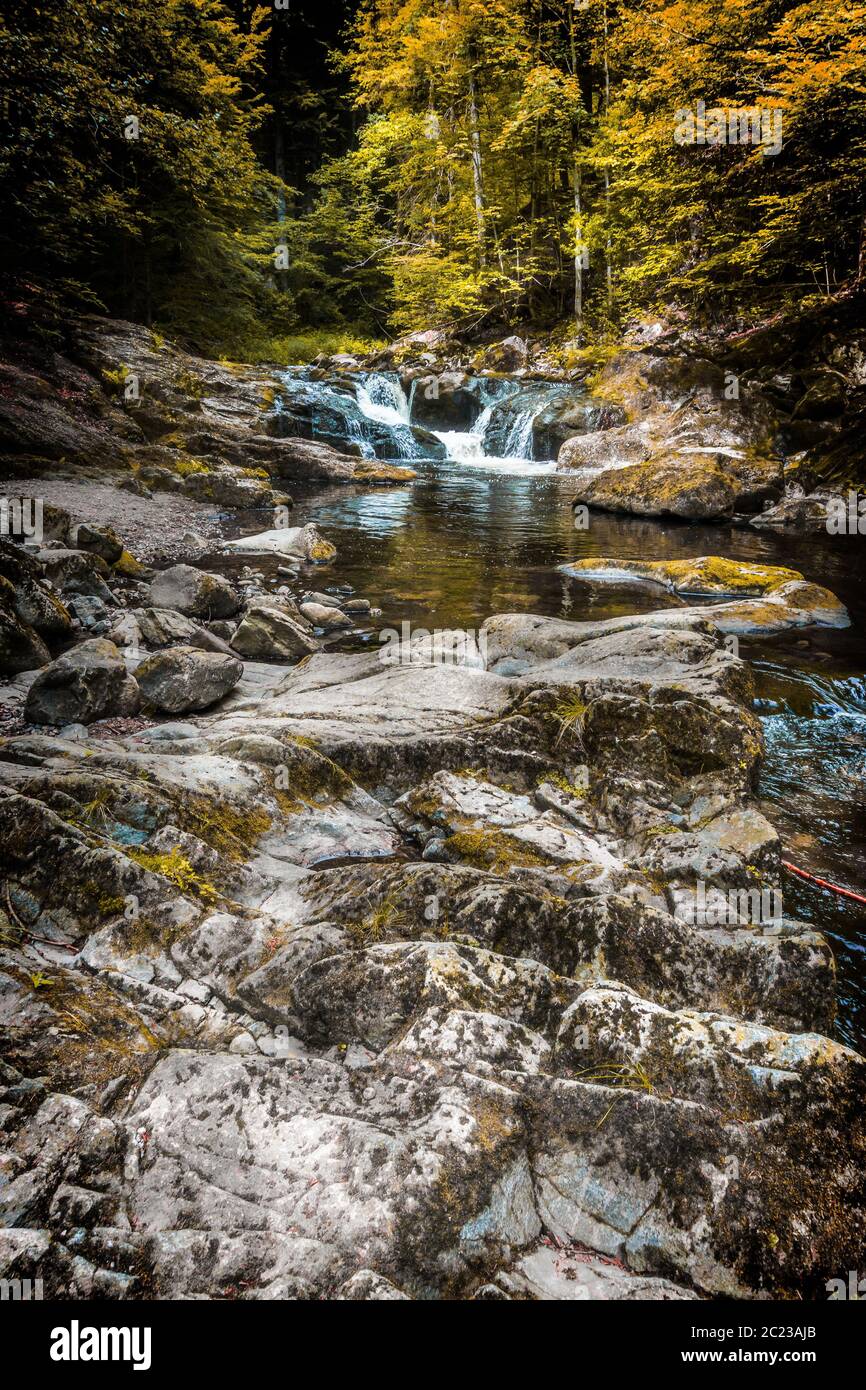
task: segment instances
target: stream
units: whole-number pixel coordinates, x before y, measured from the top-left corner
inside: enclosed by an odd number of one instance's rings
[[[556,573],[562,562],[596,556],[630,559],[684,559],[706,554],[793,568],[834,591],[849,608],[852,624],[847,630],[812,629],[769,640],[741,641],[741,653],[753,663],[767,755],[759,791],[764,811],[782,836],[785,858],[821,877],[866,895],[866,647],[866,564],[858,536],[786,535],[744,527],[654,521],[592,512],[588,530],[575,530],[569,481],[545,454],[551,424],[564,400],[575,401],[575,387],[478,377],[462,421],[433,429],[436,407],[416,381],[407,396],[396,375],[373,373],[323,381],[302,368],[285,374],[281,433],[303,433],[371,457],[406,460],[419,476],[411,485],[377,489],[350,486],[294,487],[293,525],[315,520],[339,551],[333,572],[317,571],[312,587],[350,586],[383,610],[372,626],[338,642],[346,650],[377,642],[383,628],[477,628],[496,612],[526,611],[582,622],[685,604],[653,588],[597,586]],[[866,907],[786,874],[783,884],[785,914],[814,924],[833,944],[839,975],[838,1038],[862,1049],[866,1043]],[[262,514],[244,513],[231,524],[234,535],[262,530]],[[594,408],[586,404],[587,427],[592,429]]]

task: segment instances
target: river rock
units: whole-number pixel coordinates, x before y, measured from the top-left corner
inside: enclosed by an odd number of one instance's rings
[[[183,714],[208,708],[226,695],[243,676],[243,663],[236,658],[222,653],[203,651],[198,648],[179,646],[151,655],[137,667],[136,676],[143,698],[162,713]]]
[[[313,591],[303,594],[303,601],[321,606],[333,608],[339,608],[342,606],[338,597]]]
[[[314,563],[327,563],[336,556],[336,548],[322,537],[316,526],[312,522],[302,527],[288,528],[277,528],[228,542],[226,548],[233,551],[243,552],[247,551],[288,555],[295,555]]]
[[[109,572],[106,562],[100,556],[91,552],[60,547],[56,549],[44,549],[39,552],[37,558],[42,566],[45,576],[61,593],[94,595],[109,603],[113,602],[111,594],[103,579]]]
[[[110,527],[87,522],[78,522],[71,527],[69,533],[69,543],[71,548],[87,551],[97,555],[111,565],[120,559],[124,549],[123,543],[114,530]]]
[[[485,349],[481,358],[483,366],[488,370],[504,372],[514,371],[526,366],[528,359],[528,348],[525,340],[517,335],[512,335]]]
[[[102,625],[101,631],[107,631],[111,616],[109,610],[100,598],[94,595],[74,595],[69,601],[69,610],[83,627],[90,629]]]
[[[623,426],[576,434],[562,443],[557,459],[557,472],[564,472],[584,470],[593,473],[616,469],[645,462],[650,457],[650,449],[645,436],[637,426]]]
[[[578,396],[558,392],[533,418],[533,452],[536,459],[562,459],[562,450],[566,442],[577,436],[598,431],[605,434],[625,422],[625,413],[622,408],[611,405],[601,406],[582,395]]]
[[[605,470],[588,478],[580,474],[573,500],[602,510],[648,516],[671,516],[686,520],[711,520],[733,516],[737,489],[714,460],[705,455],[696,455],[663,463],[649,462]]]
[[[808,625],[846,627],[850,622],[846,608],[834,594],[820,586],[809,583],[801,573],[781,567],[764,566],[712,556],[682,561],[641,561],[600,558],[569,563],[559,567],[561,572],[586,581],[619,584],[638,583],[653,584],[680,596],[711,597],[730,595],[739,601],[688,611],[695,613],[701,612],[722,631],[751,634],[768,634]]]
[[[195,623],[183,614],[172,609],[151,607],[133,610],[127,617],[137,623],[141,640],[151,647],[160,648],[179,644],[199,648],[206,651],[221,652],[232,655],[227,641],[208,628]]]
[[[0,576],[0,671],[4,675],[14,675],[24,671],[37,669],[50,661],[50,653],[43,640],[31,625],[21,620],[17,614],[16,591],[5,577]]]
[[[197,500],[214,502],[221,506],[237,509],[265,509],[273,506],[274,496],[267,475],[259,477],[239,469],[226,466],[188,475],[184,480],[184,492]]]
[[[49,586],[42,581],[42,565],[26,552],[15,546],[0,542],[0,576],[13,586],[13,596],[8,603],[21,623],[32,628],[42,637],[49,640],[68,636],[71,630],[71,617],[69,611]]]
[[[828,504],[836,499],[829,493],[816,493],[808,495],[792,494],[772,506],[767,507],[750,521],[750,525],[757,529],[827,532],[828,513]]]
[[[312,602],[303,602],[300,606],[300,613],[311,623],[327,632],[350,628],[354,626],[351,617],[341,611],[339,607]]]
[[[150,595],[153,606],[158,609],[173,609],[189,617],[206,618],[230,618],[239,608],[239,600],[230,583],[220,576],[180,563],[157,574],[150,587]]]
[[[407,380],[406,389],[411,390],[412,420],[433,429],[444,430],[469,430],[482,409],[477,389],[478,382],[461,372],[424,373],[416,368],[412,373],[414,384],[410,387]]]
[[[80,644],[58,658],[39,674],[31,686],[25,704],[25,717],[30,723],[60,725],[75,723],[87,724],[99,719],[136,714],[140,700],[138,685],[128,673],[120,653],[113,643],[97,637]]]
[[[231,640],[232,648],[242,656],[250,660],[277,662],[292,662],[317,650],[319,645],[310,632],[309,627],[293,604],[263,597],[251,602]]]

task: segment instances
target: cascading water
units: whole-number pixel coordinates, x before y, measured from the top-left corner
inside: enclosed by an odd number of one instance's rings
[[[275,404],[274,427],[279,434],[321,439],[339,449],[350,445],[367,457],[414,460],[446,457],[453,462],[489,470],[531,474],[553,472],[556,466],[552,458],[536,460],[534,436],[538,417],[562,394],[562,387],[542,383],[520,383],[499,378],[468,378],[462,390],[473,397],[480,413],[468,429],[435,428],[437,396],[431,396],[429,380],[424,388],[424,410],[415,411],[422,399],[417,390],[425,381],[413,380],[408,397],[397,374],[374,372],[324,380],[304,369],[284,373],[285,395]],[[426,403],[434,401],[432,412]],[[419,424],[418,413],[426,424]]]
[[[533,429],[536,416],[546,402],[538,400],[544,391],[536,386],[528,393],[525,388],[493,379],[478,379],[481,399],[489,398],[469,431],[433,431],[445,447],[449,458],[455,462],[496,471],[533,474],[553,472],[557,466],[554,460],[534,461]],[[502,422],[494,418],[506,410],[510,417],[501,447],[496,447],[503,434]],[[525,395],[526,403],[520,401]]]
[[[418,458],[423,456],[423,450],[413,435],[410,419],[410,405],[398,379],[391,379],[380,373],[373,373],[368,376],[365,383],[358,383],[356,397],[359,410],[366,419],[388,427],[400,451],[398,457]]]
[[[338,449],[351,445],[365,457],[395,459],[424,457],[428,452],[423,445],[423,433],[411,425],[408,401],[398,378],[379,373],[322,381],[305,369],[288,371],[283,374],[284,394],[275,401],[274,431],[284,437],[294,435],[323,441]]]

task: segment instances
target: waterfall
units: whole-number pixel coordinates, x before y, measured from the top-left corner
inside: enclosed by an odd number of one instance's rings
[[[501,396],[485,406],[469,431],[433,431],[446,448],[448,458],[455,462],[494,471],[531,474],[554,472],[556,467],[555,461],[533,462],[532,431],[537,407],[520,412],[509,428],[502,454],[487,454],[485,437],[496,405],[502,403]],[[515,397],[520,392],[512,392]]]
[[[358,382],[356,394],[358,407],[363,417],[388,428],[398,449],[397,457],[414,458],[423,456],[423,450],[415,439],[410,423],[410,409],[409,402],[398,379],[392,379],[380,373],[371,373],[364,383]]]
[[[470,431],[433,431],[445,446],[449,458],[459,463],[475,462],[484,458],[484,434],[491,415],[492,406],[487,406],[477,418]]]
[[[510,428],[506,441],[504,453],[506,457],[521,458],[532,458],[533,452],[533,424],[537,410],[530,409],[519,414]]]
[[[462,465],[529,475],[556,469],[553,461],[534,461],[533,434],[537,418],[550,402],[552,386],[545,383],[524,383],[498,378],[466,378],[466,383],[481,410],[470,429],[428,429],[412,422],[418,379],[413,380],[408,396],[397,373],[375,372],[350,374],[324,381],[306,369],[289,370],[282,375],[286,393],[275,401],[275,432],[323,440],[339,449],[350,443],[366,457],[411,460],[444,456]]]
[[[357,399],[364,413],[385,423],[401,423],[408,424],[410,420],[410,406],[398,378],[392,378],[380,373],[370,373],[364,384],[359,384],[357,390]]]
[[[313,378],[304,369],[290,370],[281,375],[286,393],[275,400],[275,428],[277,433],[323,440],[339,450],[349,443],[356,445],[363,456],[369,458],[418,458],[426,454],[410,423],[410,405],[397,377],[379,373],[333,381],[323,381]]]

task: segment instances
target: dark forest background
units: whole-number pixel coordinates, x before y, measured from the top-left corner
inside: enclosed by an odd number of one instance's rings
[[[0,34],[3,303],[13,319],[39,311],[44,323],[82,306],[138,320],[212,355],[289,360],[319,348],[443,324],[479,334],[530,326],[567,346],[613,339],[634,314],[680,309],[694,324],[748,326],[793,316],[816,325],[860,302],[866,275],[866,4],[821,0],[414,0],[288,0],[269,7],[231,0],[8,0]],[[710,107],[757,107],[781,113],[784,146],[773,156],[754,144],[677,144],[677,114],[700,100]]]

